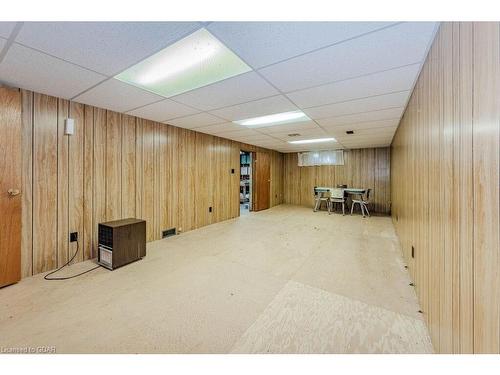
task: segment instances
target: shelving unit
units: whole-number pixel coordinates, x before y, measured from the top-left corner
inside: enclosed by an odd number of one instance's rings
[[[250,188],[251,172],[251,154],[242,152],[240,155],[240,204],[250,204],[250,198],[251,192]]]

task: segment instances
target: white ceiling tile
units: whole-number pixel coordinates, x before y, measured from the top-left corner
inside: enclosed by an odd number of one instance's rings
[[[68,99],[93,86],[106,78],[101,75],[47,55],[19,45],[14,43],[9,49],[4,59],[0,64],[0,81],[6,82],[10,85],[35,91],[41,93]]]
[[[278,150],[278,148],[283,148],[285,144],[284,142],[277,144],[268,144],[257,141],[253,141],[245,142],[239,141],[242,143],[254,145],[258,147],[260,147],[271,150]]]
[[[201,26],[195,22],[25,22],[15,41],[106,75],[114,75],[194,31]]]
[[[436,23],[428,22],[410,22],[404,23],[357,38],[276,64],[259,70],[267,79],[282,91],[288,92],[355,77],[419,62],[423,61],[434,34]]]
[[[177,103],[169,99],[164,99],[162,101],[147,105],[129,112],[127,113],[135,116],[151,120],[156,121],[164,122],[171,119],[198,113],[199,111],[179,103]]]
[[[404,107],[410,94],[410,90],[404,91],[354,100],[321,106],[303,109],[304,113],[313,119],[322,119],[330,117],[346,115],[396,107]]]
[[[256,141],[251,143],[252,144],[256,145],[256,146],[272,150],[278,150],[276,149],[281,148],[284,146],[285,142],[284,142],[277,144],[269,144],[261,142]]]
[[[354,134],[350,135],[345,132],[346,131],[331,129],[326,129],[327,133],[332,135],[336,138],[340,140],[341,139],[346,140],[353,139],[357,139],[357,137],[374,136],[393,136],[398,126],[390,126],[388,127],[380,127],[376,128],[360,129],[356,130]]]
[[[242,131],[235,131],[225,132],[214,134],[215,135],[219,137],[220,137],[233,140],[244,143],[252,143],[252,144],[256,142],[252,137],[255,133],[252,131],[244,130],[240,130]]]
[[[226,132],[231,132],[243,130],[245,129],[241,126],[230,122],[226,122],[226,123],[217,124],[195,128],[194,130],[197,131],[209,134],[217,134]]]
[[[309,139],[320,138],[327,137],[328,135],[323,129],[319,128],[315,129],[313,129],[298,131],[299,136],[289,137],[290,132],[276,133],[272,136],[285,141],[291,141]]]
[[[240,129],[238,130],[226,131],[215,133],[218,135],[222,137],[245,137],[249,136],[249,137],[259,134],[253,130],[249,129]],[[195,130],[198,131],[198,129]],[[201,129],[203,128],[198,128]]]
[[[375,121],[363,122],[352,124],[333,126],[329,127],[323,126],[324,130],[328,132],[336,132],[334,131],[344,132],[348,130],[354,130],[355,132],[364,129],[370,129],[390,127],[394,127],[399,124],[399,120],[395,119],[391,120],[385,120]]]
[[[295,56],[351,38],[390,25],[386,22],[215,22],[207,26],[209,30],[251,66],[257,68]]]
[[[171,125],[190,129],[205,126],[216,124],[224,123],[226,121],[208,113],[200,113],[198,114],[192,115],[174,119],[167,121]]]
[[[383,72],[347,80],[324,85],[287,94],[290,99],[300,107],[303,108],[347,101],[357,99],[407,90],[411,89],[420,69],[420,63]]]
[[[271,146],[278,146],[280,147],[287,143],[283,140],[270,138],[266,140],[260,139],[254,139],[251,141],[257,142],[262,145]]]
[[[0,37],[7,39],[9,38],[16,24],[16,22],[0,22]]]
[[[250,72],[215,83],[174,97],[175,100],[199,109],[207,111],[218,108],[230,106],[278,94],[276,90],[264,80],[254,72]]]
[[[241,137],[242,139],[256,141],[272,141],[270,140],[276,141],[276,139],[264,134],[257,133],[253,135],[246,135],[243,137]]]
[[[285,143],[281,140],[269,137],[267,138],[258,138],[254,136],[242,136],[231,134],[229,135],[235,140],[242,142],[247,142],[245,143],[252,142],[262,144],[266,144],[267,146],[278,145],[282,145]]]
[[[259,127],[258,130],[260,133],[269,134],[288,132],[290,133],[297,132],[300,130],[317,129],[320,127],[314,122],[312,121],[306,121],[302,122],[288,124],[284,124],[273,126],[263,127]]]
[[[213,114],[231,121],[241,120],[256,117],[297,110],[297,107],[286,97],[282,95],[278,95],[267,98],[218,109],[209,112]]]
[[[158,101],[163,99],[163,97],[114,79],[109,79],[86,92],[74,98],[75,101],[82,103],[100,107],[119,112],[126,112],[135,108]]]
[[[364,122],[372,121],[387,120],[397,119],[399,120],[404,110],[404,107],[399,107],[397,108],[393,108],[380,110],[347,115],[327,118],[319,120],[316,120],[319,125],[326,127],[338,126],[342,125],[353,124]]]
[[[256,141],[242,141],[238,139],[234,138],[226,137],[223,138],[229,139],[233,141],[239,142],[244,144],[255,145],[253,146],[258,146],[260,147],[257,143]]]

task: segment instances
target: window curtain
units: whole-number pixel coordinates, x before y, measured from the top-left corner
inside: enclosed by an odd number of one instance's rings
[[[298,153],[298,167],[307,166],[333,165],[344,165],[344,154],[343,150],[333,150],[331,151],[318,151],[306,152]]]

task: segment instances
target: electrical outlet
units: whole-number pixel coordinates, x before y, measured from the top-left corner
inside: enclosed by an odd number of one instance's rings
[[[78,241],[78,232],[71,232],[70,235],[70,242],[74,242]]]
[[[411,254],[412,258],[415,258],[415,250],[413,245],[411,248]]]
[[[209,211],[211,214],[212,210],[212,207],[209,207]]]
[[[235,173],[235,169],[233,169],[235,168],[231,169],[231,174],[234,174]]]

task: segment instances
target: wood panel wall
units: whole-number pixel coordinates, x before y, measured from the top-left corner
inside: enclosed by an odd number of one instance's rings
[[[392,144],[392,216],[403,250],[431,335],[435,350],[441,353],[500,353],[500,274],[499,217],[500,55],[500,23],[443,23],[431,48]],[[413,245],[415,257],[410,256]]]
[[[335,186],[339,184],[345,184],[350,187],[371,188],[372,190],[370,199],[372,212],[390,213],[390,147],[382,148],[344,150],[344,165],[300,167],[298,166],[297,153],[289,153],[284,155],[284,203],[313,207],[314,201],[313,190],[314,186]]]
[[[23,174],[22,277],[54,269],[68,261],[77,249],[69,240],[69,232],[79,232],[78,244],[81,250],[74,262],[90,259],[96,256],[97,223],[131,216],[147,220],[147,241],[160,240],[162,230],[175,227],[180,233],[239,216],[239,197],[240,149],[270,153],[271,160],[271,206],[282,204],[283,182],[282,173],[283,157],[281,153],[185,129],[167,125],[28,91],[22,90]],[[75,135],[64,136],[64,120],[69,117],[75,118]]]

